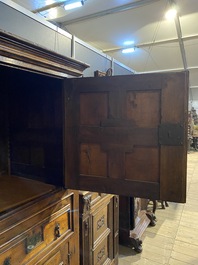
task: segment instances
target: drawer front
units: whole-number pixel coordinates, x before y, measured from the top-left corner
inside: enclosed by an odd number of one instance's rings
[[[5,252],[0,254],[0,264],[3,265],[14,265],[12,264],[20,265],[26,254],[25,251],[24,245],[24,241],[21,241],[11,249],[10,249]]]
[[[93,265],[101,265],[105,263],[108,259],[108,240],[106,237],[93,251]]]
[[[93,214],[92,219],[93,217],[93,241],[95,241],[106,231],[108,223],[107,225],[107,206],[105,207],[98,212]]]
[[[24,210],[26,213],[25,219],[21,219],[21,215],[22,213],[20,209],[18,210],[20,211],[15,211],[15,213],[12,218],[13,224],[10,224],[10,219],[9,221],[8,218],[3,219],[3,217],[1,222],[5,224],[7,220],[8,224],[7,228],[4,224],[4,229],[0,231],[1,236],[0,239],[0,246],[2,246],[13,239],[13,238],[17,237],[21,234],[27,233],[29,231],[35,226],[42,222],[49,222],[52,218],[54,219],[56,217],[57,213],[60,215],[59,211],[64,211],[65,207],[65,210],[70,209],[72,210],[73,200],[73,195],[69,196],[65,196],[66,195],[62,192],[58,192],[58,196],[63,196],[60,200],[56,200],[57,198],[56,199],[56,194],[52,194],[54,195],[48,197],[47,200],[42,199],[37,202],[30,205],[24,206],[23,212]],[[41,210],[40,208],[40,204],[44,206]],[[45,205],[43,205],[43,200],[45,201]],[[54,196],[55,198],[53,201]],[[46,203],[49,202],[48,204]]]
[[[59,250],[56,254],[49,258],[50,259],[42,264],[44,265],[64,265],[64,261],[62,260],[62,256],[60,251]]]
[[[43,209],[28,219],[22,221],[21,224],[17,223],[13,229],[8,230],[9,236],[9,241],[5,242],[5,244],[0,245],[0,265],[5,265],[9,264],[14,265],[20,265],[25,264],[28,262],[41,252],[55,243],[61,242],[62,238],[67,238],[69,239],[76,229],[78,224],[73,221],[78,218],[76,214],[73,210],[73,207],[77,207],[76,204],[76,199],[74,200],[74,196],[72,193],[71,196],[64,197],[59,201],[52,205]],[[12,238],[11,236],[11,232],[14,232]],[[6,234],[6,230],[2,235]],[[28,227],[25,231],[23,230]],[[35,225],[35,220],[37,222]]]
[[[71,227],[70,220],[68,211],[47,224],[45,223],[40,225],[32,229],[24,239],[19,242],[14,246],[0,255],[0,264],[4,265],[11,264],[9,265],[18,264],[23,264],[21,263],[30,259],[40,251],[44,250],[47,246],[54,242],[59,238],[61,239],[61,237],[70,232],[69,227]],[[53,265],[58,263],[52,263]],[[58,257],[58,253],[56,257]]]
[[[65,238],[67,239],[62,240],[59,242],[56,241],[51,247],[46,249],[43,253],[41,253],[36,257],[26,264],[27,265],[79,265],[79,253],[78,242],[78,238],[74,236],[69,239]]]
[[[67,232],[69,232],[69,228],[70,229],[72,224],[70,222],[70,217],[68,212],[66,212],[59,217],[45,225],[43,233],[44,239],[45,244],[47,245],[49,244],[63,235]]]
[[[50,247],[46,252],[46,250],[41,254],[40,254],[25,265],[69,265],[68,264],[68,257],[69,244],[68,240],[64,240],[58,243],[59,242],[56,242],[51,249]],[[22,264],[24,265],[26,264]]]
[[[51,221],[45,222],[30,231],[27,236],[24,243],[25,254],[29,254],[29,256],[32,256],[46,247],[58,239],[62,237],[67,234],[72,233],[71,228],[72,228],[72,224],[70,216],[70,214],[68,211],[64,212],[59,216],[55,216],[57,217],[51,216]]]

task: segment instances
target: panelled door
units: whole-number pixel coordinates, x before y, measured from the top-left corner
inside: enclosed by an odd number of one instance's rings
[[[185,202],[186,194],[187,139],[188,76],[188,72],[135,75],[70,79],[64,80],[65,124],[65,170],[66,188],[94,191],[129,196],[180,202]]]

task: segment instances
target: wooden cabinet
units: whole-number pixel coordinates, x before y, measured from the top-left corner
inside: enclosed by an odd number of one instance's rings
[[[188,88],[188,72],[89,78],[66,78],[71,75],[80,77],[88,65],[60,55],[14,36],[0,31],[0,121],[1,125],[0,136],[0,180],[5,186],[0,192],[1,247],[0,256],[2,265],[51,264],[79,264],[79,246],[77,232],[82,230],[81,237],[82,254],[85,259],[84,264],[115,264],[118,251],[118,208],[116,204],[117,197],[112,195],[91,195],[89,209],[85,209],[82,202],[80,210],[82,215],[81,226],[79,231],[79,206],[76,202],[76,194],[71,190],[86,190],[103,193],[180,202],[185,202],[186,192],[187,124]]]
[[[113,264],[117,264],[118,260],[118,237],[119,233],[118,220],[118,211],[119,207],[118,196],[114,195],[104,194],[85,192],[80,192],[80,227],[81,225],[80,234],[80,243],[81,247],[80,256],[81,265],[85,265],[87,264],[92,265]]]
[[[2,131],[1,140],[8,143],[1,148],[6,155],[6,145],[11,152],[9,164],[12,174],[36,178],[41,181],[73,189],[84,190],[128,196],[178,202],[185,202],[186,198],[187,125],[188,103],[188,71],[181,72],[119,76],[113,76],[82,78],[64,78],[67,72],[79,77],[87,65],[43,49],[35,45],[0,31],[1,79],[2,84],[1,91],[2,110],[0,119],[5,127]],[[2,154],[1,161],[6,164],[6,158]],[[5,136],[9,134],[9,140]],[[7,117],[8,122],[3,120]],[[4,169],[8,170],[5,164]]]

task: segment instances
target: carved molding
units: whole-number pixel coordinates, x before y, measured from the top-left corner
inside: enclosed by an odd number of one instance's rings
[[[3,31],[0,31],[0,64],[6,65],[23,69],[25,69],[37,72],[46,73],[52,75],[63,77],[67,77],[67,75],[77,76],[81,76],[84,70],[89,67],[89,65],[68,57],[59,54],[53,51],[48,50],[35,44],[15,36],[7,33]]]
[[[89,195],[85,195],[83,198],[84,204],[84,214],[85,214],[90,211],[91,205],[91,199],[92,195],[91,194],[87,194]]]
[[[97,222],[97,230],[98,230],[105,225],[105,216],[103,215]]]
[[[101,250],[100,248],[100,250],[97,254],[97,263],[100,263],[103,258],[104,258],[105,254],[105,246],[103,246]]]

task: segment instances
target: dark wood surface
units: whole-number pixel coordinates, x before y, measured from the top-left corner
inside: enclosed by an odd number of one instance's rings
[[[40,187],[37,182],[27,180],[23,182],[13,177],[12,186],[3,184],[10,196],[6,196],[7,201],[7,205],[10,199],[10,206],[13,202],[12,188],[15,183],[17,189],[20,181],[22,187],[27,183],[26,192],[20,192],[26,194],[26,204],[18,191],[19,198],[15,198],[18,203],[17,207],[11,208],[6,212],[0,214],[0,236],[0,264],[9,264],[18,265],[16,264],[31,265],[40,264],[44,265],[54,264],[52,265],[68,264],[69,259],[71,265],[79,265],[79,217],[77,209],[78,209],[78,193],[69,190],[55,189],[50,192],[49,185],[42,183]],[[31,198],[31,190],[37,189],[37,197]],[[28,198],[26,193],[30,191],[30,197]],[[8,178],[8,184],[10,183]],[[22,200],[20,204],[20,199]]]
[[[66,127],[66,158],[67,164],[65,176],[70,187],[84,190],[89,190],[145,198],[166,200],[185,203],[187,142],[186,131],[187,127],[188,77],[187,71],[179,73],[152,74],[110,77],[75,79],[65,83],[65,94],[66,112],[71,114],[65,119]],[[178,135],[174,132],[178,129]]]
[[[26,178],[22,178],[17,176],[13,176],[3,175],[4,176],[0,176],[0,214],[2,214],[2,212],[7,211],[20,205],[29,202],[46,194],[51,192],[51,191],[55,190],[55,186],[32,180]]]
[[[114,196],[109,194],[102,194],[87,192],[80,192],[80,205],[79,209],[80,213],[80,265],[94,265],[111,264],[113,265],[118,264],[118,237],[119,233],[118,228],[118,211],[119,207],[118,196]]]

